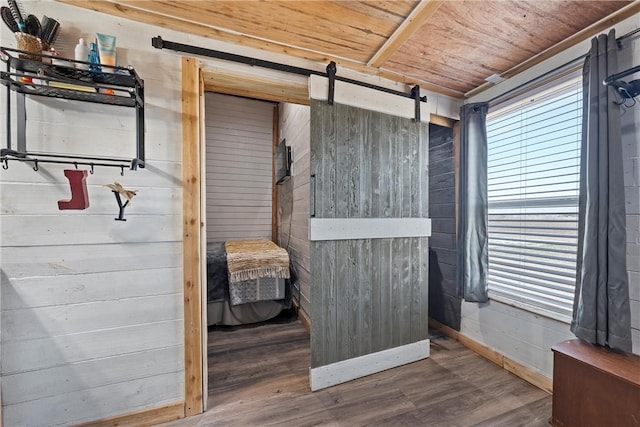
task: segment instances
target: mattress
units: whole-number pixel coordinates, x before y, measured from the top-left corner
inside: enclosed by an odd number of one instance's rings
[[[282,309],[291,308],[291,296],[290,287],[291,283],[289,279],[261,277],[259,278],[235,283],[230,287],[225,246],[223,242],[208,243],[207,250],[207,306],[208,324],[237,325],[265,321],[278,315]]]

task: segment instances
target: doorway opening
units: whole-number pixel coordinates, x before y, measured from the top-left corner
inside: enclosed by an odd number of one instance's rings
[[[206,288],[207,336],[207,407],[214,411],[222,410],[220,404],[239,401],[239,396],[251,395],[264,382],[287,384],[281,377],[296,371],[306,378],[309,362],[309,333],[298,319],[302,300],[309,308],[308,285],[308,243],[306,239],[308,222],[309,107],[209,92],[204,93],[204,173],[202,187],[206,250],[200,258],[206,269],[203,278]],[[281,280],[265,277],[237,282],[230,281],[226,247],[232,241],[248,242],[257,239],[270,240],[287,252],[290,278]],[[279,154],[278,149],[284,142],[289,149],[293,164],[289,178],[277,184]]]

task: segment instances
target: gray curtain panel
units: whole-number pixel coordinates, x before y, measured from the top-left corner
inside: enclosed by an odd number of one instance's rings
[[[630,320],[629,291],[626,264],[626,234],[620,116],[619,106],[615,104],[614,90],[601,84],[606,77],[617,72],[617,45],[613,29],[608,36],[603,34],[592,40],[592,47],[583,67],[583,125],[579,206],[578,251],[575,297],[571,330],[577,337],[594,344],[605,345],[623,351],[632,351]]]
[[[487,142],[486,119],[488,108],[488,103],[475,103],[463,105],[460,112],[461,119],[460,128],[460,152],[458,210],[458,282],[462,287],[464,300],[472,302],[488,302],[488,293],[487,276],[488,272],[487,203]]]

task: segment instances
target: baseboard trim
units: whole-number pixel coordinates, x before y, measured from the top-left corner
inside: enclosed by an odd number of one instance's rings
[[[185,417],[185,404],[183,400],[182,401],[160,407],[141,410],[139,411],[80,424],[76,427],[110,427],[141,426],[150,426],[183,418]]]
[[[311,330],[311,323],[310,319],[307,314],[302,308],[299,304],[294,301],[294,306],[295,306],[298,317],[301,321],[308,332],[312,331]]]
[[[430,342],[429,339],[365,355],[319,367],[310,369],[310,380],[311,390],[315,391],[393,368],[424,359],[429,357],[430,351]]]
[[[553,389],[552,379],[508,357],[496,350],[489,347],[458,331],[435,320],[430,318],[429,321],[429,326],[440,331],[451,338],[456,340],[466,347],[483,357],[535,386],[552,395]]]

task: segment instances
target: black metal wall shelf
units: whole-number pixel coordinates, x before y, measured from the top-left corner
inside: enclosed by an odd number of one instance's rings
[[[38,170],[38,163],[52,163],[90,166],[93,174],[93,166],[119,167],[123,172],[125,167],[132,170],[145,167],[144,132],[144,83],[132,67],[121,67],[99,64],[103,71],[94,71],[75,68],[76,64],[90,64],[86,62],[67,59],[62,60],[65,65],[49,64],[42,61],[50,58],[43,55],[0,46],[0,59],[6,63],[6,71],[0,71],[0,82],[7,87],[7,116],[6,120],[7,148],[0,150],[0,159],[3,169],[7,169],[9,160],[34,163],[34,170]],[[78,155],[64,155],[28,152],[26,142],[26,95],[51,97],[61,99],[135,108],[136,112],[136,155],[135,159],[115,158],[106,158]],[[16,148],[13,147],[11,127],[12,123],[11,91],[16,92]]]
[[[58,81],[56,80],[35,78],[35,80],[40,80],[44,83],[24,82],[13,80],[14,77],[23,78],[24,74],[0,72],[0,76],[2,82],[18,93],[51,97],[88,102],[123,106],[128,107],[135,107],[137,102],[136,98],[121,96],[115,94],[111,95],[103,93],[84,91],[83,90],[49,86],[49,81]],[[76,82],[74,83],[78,88],[83,87],[94,89],[94,87]],[[111,89],[109,87],[103,86],[103,88]]]

